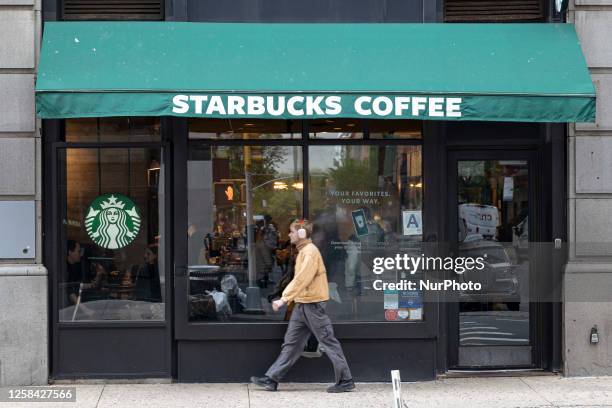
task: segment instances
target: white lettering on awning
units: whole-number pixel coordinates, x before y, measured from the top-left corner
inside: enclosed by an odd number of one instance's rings
[[[343,113],[350,117],[359,116],[374,118],[378,117],[415,118],[458,118],[462,116],[461,105],[463,101],[461,97],[423,96],[374,96],[364,95],[346,96],[332,95],[328,96],[318,95],[269,95],[265,97],[260,95],[185,95],[181,94],[172,96],[172,112],[179,115],[186,114],[220,117],[227,116],[264,116],[277,117],[282,115],[292,117],[341,117]]]

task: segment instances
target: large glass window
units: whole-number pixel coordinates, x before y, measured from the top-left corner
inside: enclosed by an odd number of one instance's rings
[[[341,119],[325,119],[311,120],[306,122],[310,140],[311,139],[342,139],[346,140],[355,139],[364,139],[364,133],[365,121],[357,119]]]
[[[187,229],[189,290],[187,297],[189,321],[260,321],[289,319],[291,307],[281,313],[272,312],[271,301],[279,297],[292,278],[297,251],[288,240],[288,228],[293,219],[305,216],[314,221],[313,241],[321,252],[327,269],[330,292],[328,312],[335,321],[420,321],[424,319],[422,293],[414,291],[382,291],[373,289],[373,281],[397,282],[408,277],[392,269],[376,276],[372,271],[374,258],[407,253],[419,257],[422,252],[422,207],[423,195],[422,150],[418,141],[381,143],[366,138],[417,139],[421,136],[421,122],[389,121],[387,128],[381,122],[346,119],[299,121],[226,121],[193,119],[189,128]],[[225,139],[240,139],[244,142],[224,142]],[[261,139],[299,139],[279,141]],[[341,139],[353,139],[346,145]],[[309,183],[304,186],[305,172]]]
[[[210,119],[206,120],[194,119],[190,119],[189,124],[189,139],[196,139],[226,140],[239,139],[245,140],[254,139],[300,139],[302,136],[301,132],[300,121],[270,120],[263,121],[259,120],[233,119]]]
[[[422,121],[400,120],[370,120],[368,124],[369,126],[369,135],[370,139],[420,139],[422,136]]]
[[[66,126],[65,138],[66,142],[92,143],[103,142],[159,142],[161,139],[160,121],[156,118],[142,117],[115,117],[111,118],[90,118],[70,119],[65,122]]]
[[[289,224],[294,219],[302,216],[303,188],[302,163],[302,149],[298,146],[227,146],[201,145],[196,142],[190,146],[188,165],[188,229],[189,319],[193,321],[283,319],[283,315],[272,312],[271,300],[279,296],[283,286],[289,278],[289,265],[292,253],[288,237]]]
[[[163,221],[163,164],[160,148],[93,148],[68,148],[59,150],[59,174],[60,246],[62,253],[58,278],[58,285],[59,321],[107,320],[163,320],[165,299]],[[80,127],[68,121],[67,128],[75,129]],[[68,133],[66,137],[72,139],[80,136]]]
[[[416,256],[420,255],[422,235],[422,195],[423,187],[421,146],[356,145],[334,146],[310,146],[308,155],[314,159],[309,162],[309,204],[311,217],[315,225],[313,241],[321,251],[327,269],[330,291],[329,313],[335,320],[388,321],[400,321],[419,320],[423,318],[421,293],[405,291],[380,291],[372,289],[374,280],[379,279],[390,282],[397,282],[407,276],[401,276],[395,271],[386,271],[381,275],[375,275],[372,270],[374,257],[393,257],[397,254],[409,253]]]

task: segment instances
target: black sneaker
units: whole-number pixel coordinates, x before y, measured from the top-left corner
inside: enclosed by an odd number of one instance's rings
[[[331,393],[335,393],[348,392],[354,389],[355,389],[355,384],[353,380],[351,379],[347,379],[349,380],[342,380],[338,383],[333,385],[328,388],[327,387],[327,392]]]
[[[250,377],[251,384],[252,383],[261,387],[268,391],[276,391],[277,389],[278,383],[272,379],[266,376],[262,377],[257,377],[254,376]]]

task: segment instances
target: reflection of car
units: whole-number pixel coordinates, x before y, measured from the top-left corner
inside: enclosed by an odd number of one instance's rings
[[[472,234],[479,234],[483,236],[492,237],[496,236],[496,229],[500,222],[499,217],[499,211],[497,207],[489,205],[484,205],[472,203],[466,203],[458,205],[459,225],[459,240],[462,241],[468,236]]]
[[[459,280],[482,283],[481,291],[465,291],[460,294],[461,302],[505,303],[510,310],[518,310],[520,305],[519,281],[516,275],[514,260],[513,247],[504,245],[498,241],[481,239],[476,239],[477,235],[471,241],[460,243],[459,252],[461,257],[484,258],[484,270],[472,269],[459,276]]]

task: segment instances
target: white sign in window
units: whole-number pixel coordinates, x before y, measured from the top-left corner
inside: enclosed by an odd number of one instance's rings
[[[402,212],[403,228],[403,235],[422,235],[422,211],[406,210]]]

